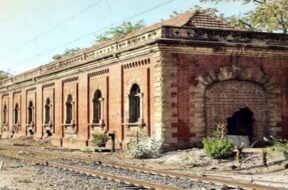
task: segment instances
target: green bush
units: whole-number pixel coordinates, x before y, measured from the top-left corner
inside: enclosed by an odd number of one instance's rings
[[[138,137],[132,138],[127,145],[126,154],[127,156],[131,158],[144,159],[156,157],[161,151],[161,149],[162,141],[155,136],[149,137],[145,134],[143,133],[139,133]]]
[[[203,144],[205,153],[209,156],[216,159],[224,159],[229,157],[232,156],[235,145],[233,141],[225,137],[221,138],[211,137],[205,137],[202,142]]]
[[[226,131],[226,125],[221,123],[216,125],[216,129],[214,130],[212,135],[211,137],[207,137],[203,139],[202,144],[203,144],[205,153],[209,156],[216,159],[224,159],[229,157],[232,156],[235,145],[233,141],[225,137]]]
[[[268,149],[268,151],[272,152],[283,153],[283,154],[287,160],[288,158],[288,141],[286,140],[281,140],[277,139],[279,140],[273,140],[272,143],[272,147],[271,145]]]
[[[98,134],[93,134],[92,137],[92,143],[97,146],[100,147],[106,146],[105,145],[108,140],[108,136],[104,133],[100,133]]]

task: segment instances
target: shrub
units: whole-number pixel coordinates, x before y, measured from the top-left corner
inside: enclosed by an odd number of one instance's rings
[[[233,154],[233,150],[235,146],[234,142],[232,140],[225,138],[227,137],[220,138],[210,137],[206,137],[208,138],[204,138],[202,142],[203,144],[205,153],[209,156],[216,159],[224,159],[229,157]]]
[[[194,155],[192,154],[185,154],[185,155],[181,157],[180,164],[181,167],[194,167],[198,165],[197,162],[197,161]]]
[[[100,133],[98,134],[93,134],[92,137],[92,143],[97,146],[100,147],[106,146],[105,145],[108,140],[108,136],[104,133]]]
[[[145,159],[150,158],[156,157],[161,151],[161,149],[162,141],[155,136],[149,137],[145,134],[143,133],[139,133],[138,137],[132,138],[128,144],[127,143],[126,155],[131,158]]]
[[[268,149],[268,151],[272,152],[283,153],[286,159],[288,159],[288,141],[286,140],[281,140],[279,139],[277,140],[278,139],[272,141],[272,147],[271,145]]]
[[[209,156],[216,159],[224,159],[229,157],[232,156],[235,145],[233,141],[225,137],[225,126],[220,124],[219,124],[214,131],[212,136],[204,138],[202,142],[203,144],[205,153]]]

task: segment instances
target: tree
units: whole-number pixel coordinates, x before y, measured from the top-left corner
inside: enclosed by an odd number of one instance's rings
[[[12,74],[8,71],[0,71],[0,80],[2,80],[12,76]]]
[[[123,22],[121,25],[114,27],[111,28],[103,34],[98,36],[96,36],[96,42],[98,43],[114,39],[117,39],[126,35],[134,31],[144,27],[145,26],[143,20],[141,20],[133,24],[133,23],[129,21],[127,22]]]
[[[288,0],[199,0],[202,2],[209,2],[220,3],[224,1],[226,2],[239,1],[245,4],[252,4],[255,6],[255,10],[247,12],[243,15],[236,15],[229,17],[224,18],[229,21],[241,29],[249,30],[253,30],[269,32],[277,32],[288,33]]]
[[[53,60],[58,60],[65,56],[69,55],[73,55],[80,50],[82,50],[78,47],[76,48],[66,49],[64,53],[60,54],[57,54],[52,57]]]

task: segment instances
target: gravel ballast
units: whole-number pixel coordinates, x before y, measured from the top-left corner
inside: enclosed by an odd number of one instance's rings
[[[56,160],[53,162],[59,163],[76,166],[79,167],[101,172],[107,173],[118,176],[123,176],[135,179],[138,179],[155,183],[178,187],[186,190],[195,189],[211,190],[222,189],[228,189],[224,187],[223,186],[214,184],[199,182],[182,179],[178,179],[166,176],[154,175],[140,172],[127,170],[123,169],[109,167],[97,164],[88,164],[80,162],[75,162],[68,160]]]

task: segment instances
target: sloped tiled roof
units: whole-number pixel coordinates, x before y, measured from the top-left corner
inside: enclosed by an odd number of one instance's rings
[[[152,25],[140,29],[130,33],[116,40],[110,40],[106,42],[94,45],[93,48],[100,48],[108,45],[113,43],[117,41],[124,40],[140,35],[158,28],[162,26],[168,26],[185,27],[200,28],[204,28],[230,30],[237,30],[235,27],[231,26],[231,25],[220,18],[216,17],[212,15],[207,12],[199,10],[193,10],[195,11],[190,11],[180,15],[171,18],[166,20],[161,21]]]
[[[231,26],[231,25],[226,22],[220,18],[213,16],[210,14],[206,12],[204,12],[198,11],[197,13],[193,15],[189,22],[187,24],[193,27],[200,28],[224,29],[229,30],[235,30],[236,28]]]

